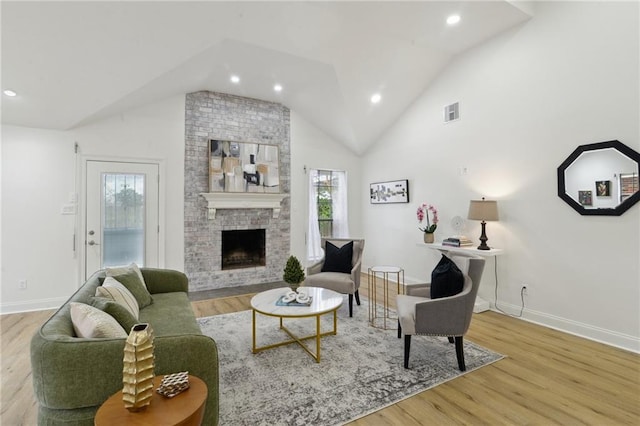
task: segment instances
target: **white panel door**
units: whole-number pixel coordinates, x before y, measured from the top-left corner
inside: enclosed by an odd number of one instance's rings
[[[85,243],[85,279],[97,270],[107,267],[136,263],[140,266],[158,267],[159,255],[159,165],[152,163],[116,162],[88,160],[86,166],[86,194]]]

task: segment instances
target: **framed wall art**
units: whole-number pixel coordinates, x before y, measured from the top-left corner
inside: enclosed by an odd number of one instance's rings
[[[208,146],[209,158],[209,192],[242,192],[265,193],[280,193],[279,170],[279,154],[278,147],[274,145],[218,140],[209,140]]]
[[[611,196],[611,181],[606,180],[608,181],[596,181],[595,183],[597,196]]]
[[[581,205],[588,206],[592,206],[593,202],[592,197],[592,191],[588,190],[580,190],[582,191],[578,191],[578,196],[579,202]]]
[[[371,183],[370,186],[370,203],[373,204],[400,203],[409,203],[409,184],[407,179],[401,180],[383,182]]]

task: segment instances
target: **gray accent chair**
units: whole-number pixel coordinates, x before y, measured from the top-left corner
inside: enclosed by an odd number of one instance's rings
[[[307,268],[307,276],[302,286],[318,287],[329,289],[344,294],[348,294],[349,310],[349,316],[353,317],[353,299],[355,295],[357,305],[360,305],[359,291],[361,276],[361,269],[362,255],[365,243],[364,239],[338,238],[321,238],[321,247],[326,252],[325,248],[327,240],[339,248],[353,240],[352,268],[350,273],[328,272],[322,272],[325,258],[312,265]]]
[[[472,254],[456,253],[449,256],[456,264],[464,274],[464,284],[461,292],[453,296],[434,299],[430,298],[430,284],[416,285],[407,285],[407,295],[398,295],[397,300],[398,324],[398,339],[404,334],[404,367],[408,369],[411,339],[412,335],[446,336],[451,343],[455,342],[456,355],[460,371],[466,371],[463,348],[463,338],[469,327],[472,317],[475,302],[485,263],[485,259]]]

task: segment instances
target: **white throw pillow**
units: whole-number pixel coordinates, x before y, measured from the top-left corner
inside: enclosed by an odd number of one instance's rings
[[[139,319],[139,305],[133,294],[122,284],[112,277],[106,277],[102,285],[96,288],[96,296],[108,298],[125,307],[136,319]]]
[[[127,334],[121,325],[112,317],[108,314],[87,304],[72,302],[70,304],[70,312],[73,325],[75,332],[78,337],[89,338],[126,338]]]

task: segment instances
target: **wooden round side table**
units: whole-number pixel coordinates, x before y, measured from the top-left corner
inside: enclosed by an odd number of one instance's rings
[[[154,393],[151,403],[145,410],[137,412],[129,412],[123,405],[122,390],[110,397],[98,410],[94,422],[96,426],[128,425],[137,426],[146,426],[150,425],[159,426],[197,426],[201,425],[205,409],[207,394],[207,385],[197,377],[189,375],[189,388],[172,398],[167,398],[159,394],[155,390],[164,376],[154,376]]]

